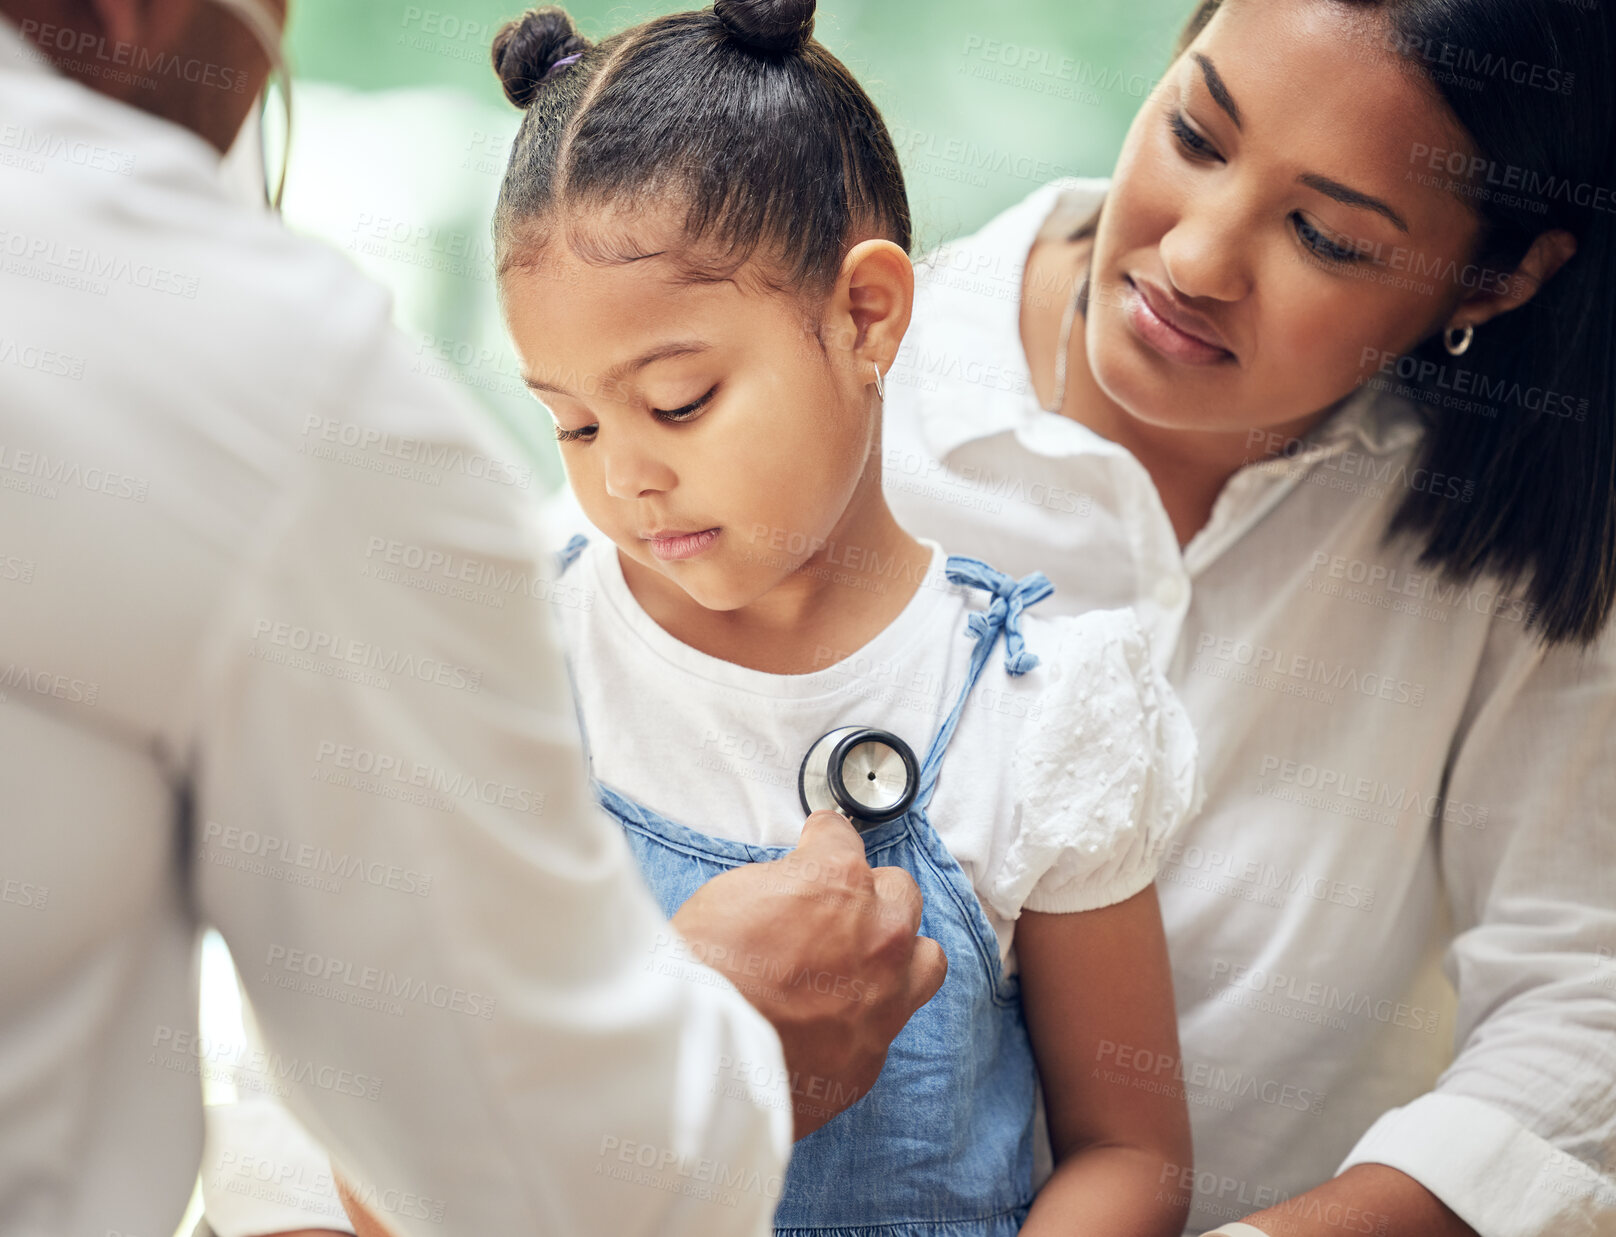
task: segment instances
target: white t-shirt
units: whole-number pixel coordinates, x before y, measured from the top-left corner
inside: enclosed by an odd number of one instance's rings
[[[699,832],[760,845],[794,845],[803,819],[796,780],[803,755],[829,729],[857,724],[881,727],[906,740],[921,763],[962,688],[975,642],[966,629],[970,613],[985,611],[993,598],[983,589],[948,582],[942,546],[924,541],[933,554],[926,575],[899,616],[860,650],[825,650],[825,668],[797,676],[759,672],[698,651],[666,632],[645,612],[626,585],[615,545],[597,532],[564,578],[594,600],[589,608],[557,606],[596,777],[614,790]],[[1173,692],[1151,666],[1147,642],[1130,610],[1046,617],[1029,608],[1020,618],[1027,647],[1041,662],[1019,677],[1007,673],[1002,635],[984,666],[946,751],[927,817],[976,890],[1009,968],[1014,921],[1022,911],[1075,912],[1117,903],[1150,885],[1167,842],[1192,809],[1195,789],[1195,736]]]

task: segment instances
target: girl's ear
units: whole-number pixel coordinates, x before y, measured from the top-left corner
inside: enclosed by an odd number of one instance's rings
[[[914,272],[909,256],[897,245],[888,240],[868,240],[853,247],[843,261],[832,303],[836,330],[831,334],[842,341],[851,361],[863,370],[872,361],[884,372],[892,365],[910,321],[914,297]]]

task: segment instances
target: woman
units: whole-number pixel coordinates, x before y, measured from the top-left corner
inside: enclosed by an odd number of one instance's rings
[[[1616,650],[1605,628],[1616,587],[1611,298],[1613,37],[1609,10],[1550,0],[1205,1],[1183,34],[1178,57],[1133,122],[1111,181],[1053,184],[933,259],[888,393],[885,452],[888,499],[901,524],[1019,573],[1038,565],[1055,581],[1054,608],[1136,605],[1201,737],[1208,804],[1168,853],[1160,888],[1174,961],[1183,1060],[1163,1060],[1118,1044],[1093,1064],[1119,1087],[1183,1087],[1194,1118],[1196,1169],[1163,1180],[1162,1190],[1193,1194],[1192,1233],[1237,1220],[1267,1234],[1616,1232],[1616,1187],[1592,1167],[1616,1158],[1616,897],[1609,864],[1616,855]]]

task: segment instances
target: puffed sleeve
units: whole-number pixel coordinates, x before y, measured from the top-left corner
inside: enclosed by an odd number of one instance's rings
[[[1151,884],[1167,842],[1201,804],[1196,738],[1189,719],[1174,691],[1152,667],[1148,642],[1131,611],[1113,610],[1056,619],[1057,639],[1043,660],[1047,683],[1014,758],[1015,832],[991,894],[996,912],[1012,920],[1024,909],[1049,913],[1079,912],[1121,902]]]

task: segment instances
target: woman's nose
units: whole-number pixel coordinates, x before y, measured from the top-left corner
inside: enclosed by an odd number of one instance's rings
[[[1173,287],[1186,300],[1208,299],[1229,302],[1241,300],[1251,291],[1248,257],[1252,225],[1213,200],[1188,206],[1159,242],[1160,257]]]

